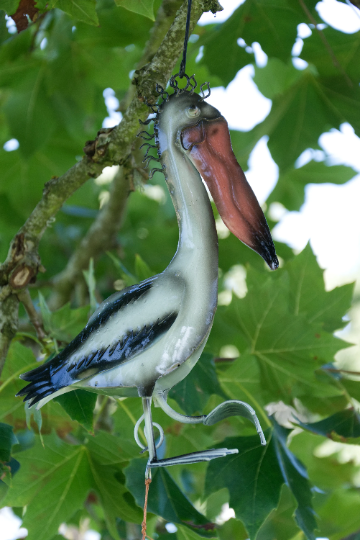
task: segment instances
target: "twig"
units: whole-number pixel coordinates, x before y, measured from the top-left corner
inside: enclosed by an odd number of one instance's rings
[[[41,317],[34,307],[30,294],[28,289],[21,289],[17,294],[19,301],[22,302],[31,322],[35,329],[38,338],[42,343],[47,337],[42,322]]]
[[[0,305],[0,376],[2,371],[11,342],[15,335],[18,327],[18,311],[19,301],[16,295],[9,295]]]
[[[357,376],[360,376],[360,372],[356,371],[352,371],[343,369],[330,368],[326,367],[327,368],[322,368],[325,370],[329,372],[338,373],[344,373]]]
[[[145,478],[145,491],[144,510],[144,514],[141,531],[142,533],[142,540],[146,540],[147,518],[147,509],[148,499],[149,487],[151,482],[151,478],[147,478],[146,480]]]

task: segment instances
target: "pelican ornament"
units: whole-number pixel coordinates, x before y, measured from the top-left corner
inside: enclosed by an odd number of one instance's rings
[[[37,368],[22,375],[22,379],[30,383],[17,394],[32,406],[41,407],[55,396],[80,388],[114,397],[137,395],[142,398],[144,413],[135,426],[134,435],[138,444],[145,450],[137,435],[141,421],[145,419],[145,432],[149,457],[146,475],[150,476],[153,467],[200,462],[238,452],[238,449],[212,449],[159,460],[156,451],[163,438],[162,428],[152,422],[151,407],[152,401],[178,422],[211,425],[229,416],[240,415],[252,421],[257,429],[262,444],[266,444],[260,424],[252,407],[244,402],[233,400],[221,404],[208,415],[193,417],[182,415],[173,410],[167,402],[168,391],[187,376],[200,357],[210,333],[217,305],[218,283],[218,241],[213,214],[202,176],[226,225],[241,241],[261,255],[271,269],[278,268],[278,261],[266,219],[249,184],[233,153],[227,123],[218,110],[205,102],[205,96],[196,94],[189,80],[185,89],[180,90],[172,77],[174,92],[170,97],[161,87],[162,102],[156,110],[155,125],[155,139],[158,157],[176,212],[179,229],[179,241],[176,253],[169,265],[162,273],[114,294],[103,302],[77,337],[54,358]],[[160,442],[156,445],[153,432],[154,424],[160,431]],[[145,160],[150,159],[147,148]]]

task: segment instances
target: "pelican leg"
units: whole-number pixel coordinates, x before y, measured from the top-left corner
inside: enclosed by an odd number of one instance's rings
[[[152,423],[151,408],[151,398],[143,398],[144,415],[138,421],[134,429],[134,433],[136,441],[143,450],[148,449],[139,441],[137,432],[142,419],[145,418],[145,436],[148,443],[149,455],[149,459],[146,470],[146,477],[151,479],[151,468],[163,467],[181,464],[188,464],[209,461],[216,458],[238,453],[238,449],[229,449],[225,448],[215,449],[211,449],[160,460],[157,459],[156,450],[163,441],[163,430],[156,424]],[[259,435],[261,444],[265,445],[266,441],[259,421],[253,408],[248,404],[244,402],[236,400],[229,400],[219,405],[207,415],[195,416],[188,416],[178,413],[169,406],[163,394],[157,394],[154,398],[155,403],[159,405],[170,417],[182,423],[212,425],[230,416],[241,416],[246,418],[254,424]],[[160,443],[155,444],[153,432],[153,425],[157,426],[160,432]]]
[[[151,468],[163,467],[181,464],[188,464],[202,462],[232,454],[238,453],[238,449],[226,449],[226,448],[206,450],[160,460],[157,459],[156,449],[158,448],[163,441],[163,430],[159,425],[152,422],[151,407],[151,398],[142,398],[144,414],[140,417],[135,426],[134,430],[134,434],[136,442],[144,451],[148,449],[149,453],[149,458],[146,469],[145,475],[146,479],[151,478]],[[140,441],[138,435],[138,429],[144,417],[145,421],[145,437],[148,444],[147,449]],[[160,430],[160,441],[156,446],[153,431],[153,424]],[[202,421],[206,416],[200,417]],[[194,423],[199,423],[198,421]]]
[[[145,476],[147,479],[151,478],[151,473],[150,464],[155,461],[157,461],[156,447],[154,438],[152,421],[151,408],[151,402],[152,398],[144,397],[146,398],[142,398],[144,414],[145,424],[145,435],[148,445],[149,456],[149,460],[146,469]]]

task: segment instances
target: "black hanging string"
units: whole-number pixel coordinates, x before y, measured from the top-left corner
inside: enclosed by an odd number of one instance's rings
[[[190,21],[191,10],[192,0],[188,0],[188,4],[187,15],[186,23],[185,36],[183,50],[183,57],[180,65],[179,78],[183,78],[185,74],[186,62],[187,46],[189,37]]]

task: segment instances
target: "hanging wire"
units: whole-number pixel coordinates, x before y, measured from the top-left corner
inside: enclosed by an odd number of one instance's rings
[[[190,24],[190,20],[191,10],[192,0],[188,0],[188,4],[187,15],[186,23],[185,36],[183,50],[183,57],[180,65],[179,78],[183,78],[185,74],[186,62],[187,48],[189,36]]]

